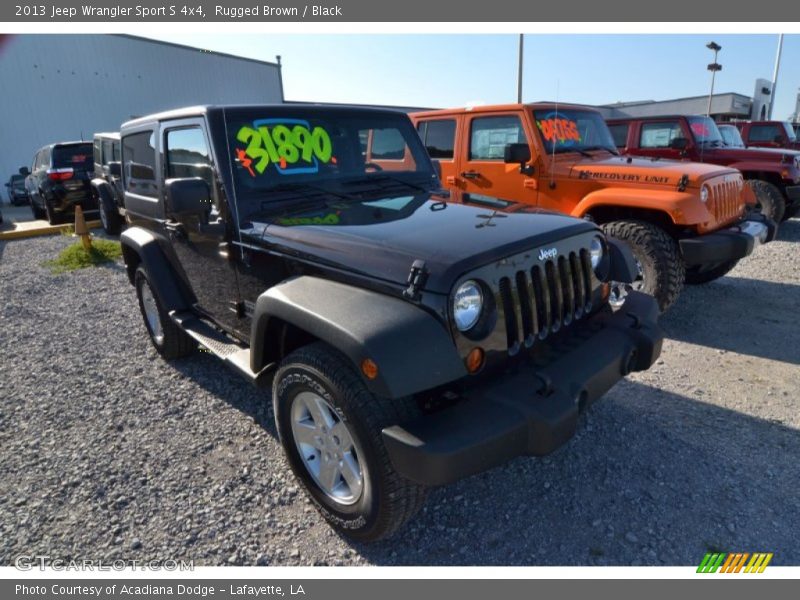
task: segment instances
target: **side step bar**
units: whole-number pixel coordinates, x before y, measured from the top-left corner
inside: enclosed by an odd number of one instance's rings
[[[173,322],[203,347],[258,387],[264,387],[269,379],[268,375],[270,370],[269,366],[258,373],[252,371],[250,365],[250,349],[235,342],[218,330],[192,313],[172,311],[169,315]]]

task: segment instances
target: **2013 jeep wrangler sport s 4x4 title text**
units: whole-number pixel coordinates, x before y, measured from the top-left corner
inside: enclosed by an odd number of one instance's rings
[[[121,131],[123,192],[129,227],[121,236],[124,258],[151,340],[165,359],[186,356],[198,342],[257,385],[272,383],[272,400],[277,430],[292,469],[326,519],[353,539],[374,540],[391,534],[420,508],[427,488],[480,472],[518,455],[549,453],[573,436],[579,413],[628,373],[649,368],[661,351],[662,335],[656,324],[657,306],[651,297],[634,292],[620,311],[610,311],[608,279],[631,280],[637,267],[625,244],[608,241],[594,223],[527,207],[493,203],[490,198],[465,195],[454,199],[440,189],[437,173],[407,115],[391,111],[295,105],[192,108],[140,118],[124,124]]]

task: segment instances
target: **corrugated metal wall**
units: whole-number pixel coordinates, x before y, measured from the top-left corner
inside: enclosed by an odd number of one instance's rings
[[[66,35],[20,35],[7,38],[0,49],[0,181],[4,182],[23,165],[30,166],[34,151],[47,143],[84,138],[90,140],[94,132],[118,130],[120,124],[131,117],[188,105],[223,103],[282,103],[282,92],[279,66],[126,36],[108,35]]]

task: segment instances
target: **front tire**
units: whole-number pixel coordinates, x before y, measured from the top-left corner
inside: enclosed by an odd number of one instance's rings
[[[666,311],[676,300],[682,289],[685,277],[685,266],[676,241],[663,229],[648,222],[636,220],[621,220],[602,225],[603,231],[609,236],[625,241],[630,247],[639,266],[639,278],[632,284],[614,284],[620,291],[614,293],[624,298],[624,293],[621,288],[632,289],[646,293],[655,297],[662,312]]]
[[[343,535],[362,541],[373,541],[391,536],[420,509],[426,497],[426,488],[403,478],[394,470],[382,440],[381,431],[388,426],[405,422],[420,414],[416,402],[410,398],[390,400],[373,395],[345,357],[325,344],[315,343],[295,351],[283,360],[274,378],[272,393],[274,413],[279,436],[291,468],[324,518]]]
[[[170,318],[157,293],[151,284],[145,269],[141,266],[136,270],[134,282],[141,313],[152,344],[162,357],[168,360],[180,358],[190,355],[196,347],[194,340],[178,327]]]
[[[694,285],[704,284],[715,280],[724,276],[734,268],[739,263],[738,259],[718,264],[713,267],[703,270],[696,266],[686,268],[686,273],[685,280],[687,284]]]

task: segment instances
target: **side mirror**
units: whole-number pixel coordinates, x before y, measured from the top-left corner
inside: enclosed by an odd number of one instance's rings
[[[441,163],[440,161],[436,159],[432,159],[431,161],[434,169],[434,171],[439,179],[441,180],[442,176],[442,172]]]
[[[524,143],[511,143],[504,146],[504,162],[507,164],[519,164],[519,172],[524,175],[531,176],[534,171],[534,166],[526,164],[531,160],[531,154],[530,147]]]
[[[518,164],[522,165],[531,160],[531,154],[529,146],[524,143],[512,143],[506,145],[504,149],[504,162],[508,164]]]
[[[121,162],[117,161],[112,161],[107,164],[109,175],[120,178],[122,173],[121,166]]]
[[[24,166],[22,167],[20,167],[18,171],[20,175],[26,176],[30,175],[30,171],[28,167]]]
[[[668,146],[672,149],[679,150],[686,150],[689,145],[689,139],[681,137],[673,138]]]
[[[195,177],[193,178],[186,178],[168,179],[165,183],[167,206],[166,212],[168,216],[182,217],[192,215],[196,215],[202,219],[211,210],[211,194],[208,185],[202,178]]]

